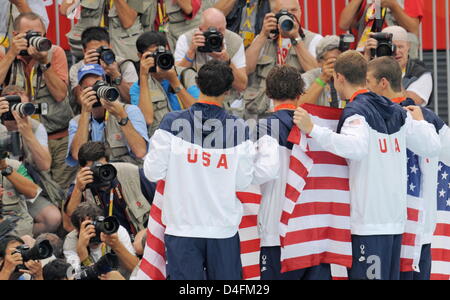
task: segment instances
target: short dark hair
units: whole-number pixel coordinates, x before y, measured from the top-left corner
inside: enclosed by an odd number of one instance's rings
[[[344,76],[347,81],[352,85],[366,85],[367,67],[367,61],[362,54],[356,51],[352,50],[344,53],[339,56],[335,64],[335,72]]]
[[[89,27],[82,32],[81,36],[81,40],[83,48],[86,49],[88,43],[92,41],[104,41],[110,44],[110,38],[109,33],[106,28],[100,27]]]
[[[13,23],[13,28],[15,31],[19,31],[20,30],[20,26],[23,19],[26,19],[31,21],[40,20],[41,23],[43,27],[44,31],[46,31],[46,27],[42,18],[37,14],[33,12],[25,12],[27,13],[22,13],[17,16]]]
[[[78,206],[73,213],[71,217],[71,221],[73,226],[79,231],[81,226],[81,224],[85,219],[89,217],[93,220],[100,216],[103,216],[103,212],[99,207],[94,204],[90,202],[83,202],[78,205]]]
[[[4,258],[6,255],[6,250],[8,249],[8,245],[12,242],[18,242],[22,244],[25,244],[25,242],[20,238],[16,236],[10,235],[3,237],[0,241],[0,258]]]
[[[52,281],[69,279],[67,277],[68,271],[71,267],[71,265],[64,260],[62,259],[56,259],[47,264],[43,267],[43,274],[44,280]]]
[[[305,85],[303,80],[301,74],[300,70],[294,67],[287,65],[282,66],[275,66],[269,73],[266,80],[266,93],[269,98],[276,100],[292,100],[297,98],[303,94]]]
[[[110,150],[109,146],[105,143],[101,142],[88,142],[80,147],[78,154],[78,160],[81,167],[85,167],[86,166],[88,161],[94,161],[94,162],[102,158],[106,158],[106,159],[109,163],[110,155]]]
[[[136,42],[136,46],[139,53],[143,54],[146,52],[149,47],[156,46],[161,46],[165,47],[168,43],[167,39],[163,33],[154,31],[149,31],[140,35]]]
[[[383,77],[390,83],[391,87],[394,92],[402,92],[402,70],[398,62],[392,57],[381,57],[373,60],[369,62],[368,67],[369,73],[371,71],[378,83]]]
[[[53,249],[53,255],[57,258],[63,258],[63,242],[56,234],[50,233],[43,233],[36,238],[36,242],[35,243],[37,244],[45,240],[49,241]]]
[[[228,63],[216,60],[211,60],[201,67],[198,73],[197,80],[197,85],[200,90],[204,95],[212,97],[218,97],[222,95],[231,90],[234,79],[233,71]]]

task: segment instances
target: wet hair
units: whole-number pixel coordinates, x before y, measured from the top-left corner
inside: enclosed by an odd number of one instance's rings
[[[398,62],[392,57],[381,57],[373,60],[369,62],[368,66],[368,70],[372,73],[377,82],[380,82],[383,77],[390,83],[391,87],[394,92],[402,92],[402,71],[400,66]]]
[[[203,94],[210,97],[218,97],[224,94],[232,89],[232,85],[234,81],[234,77],[232,69],[228,63],[216,60],[211,60],[201,67],[198,73],[197,80],[197,85],[202,93]]]
[[[291,66],[286,65],[284,66],[276,66],[270,71],[266,80],[266,93],[269,98],[276,100],[291,100],[296,99],[303,94],[305,85],[303,80],[301,74],[300,70],[296,68]]]
[[[351,50],[344,53],[339,56],[336,62],[335,67],[335,72],[344,76],[345,78],[351,85],[358,86],[366,85],[367,69],[368,64],[366,60],[362,54],[356,51]]]

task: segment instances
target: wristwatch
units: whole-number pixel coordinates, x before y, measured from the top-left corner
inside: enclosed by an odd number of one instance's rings
[[[299,37],[295,39],[291,39],[291,42],[293,46],[296,46],[302,41],[304,40],[300,37]]]
[[[1,175],[4,177],[6,177],[10,176],[13,172],[14,171],[12,167],[10,166],[7,167],[7,168],[1,171]]]
[[[118,124],[123,127],[124,126],[126,126],[128,124],[129,120],[129,118],[127,117],[124,118],[118,121]]]
[[[122,76],[120,76],[116,77],[116,78],[112,80],[112,83],[117,86],[119,86],[121,84],[122,80]]]
[[[43,73],[44,73],[51,67],[51,63],[47,63],[49,64],[40,64],[40,68]]]
[[[178,94],[180,92],[184,89],[184,87],[180,85],[181,86],[177,86],[179,87],[173,89],[174,93],[174,94]]]

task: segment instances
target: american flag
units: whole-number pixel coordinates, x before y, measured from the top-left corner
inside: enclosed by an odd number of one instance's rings
[[[408,272],[417,271],[420,260],[422,245],[420,244],[421,238],[419,234],[421,231],[420,229],[424,221],[423,208],[422,187],[422,173],[420,167],[419,157],[409,150],[407,150],[407,170],[408,174],[407,193],[407,219],[405,227],[405,232],[402,239],[401,260],[401,272]]]
[[[160,181],[157,186],[150,214],[147,231],[147,239],[143,257],[136,275],[133,279],[138,280],[165,280],[167,276],[166,269],[166,261],[164,239],[165,227],[162,221],[162,203],[164,200],[164,191],[165,181]],[[247,280],[255,280],[260,278],[259,258],[260,254],[260,240],[257,227],[257,219],[261,198],[259,187],[250,186],[246,191],[237,193],[237,198],[243,203],[244,213],[239,229],[239,233],[241,249],[241,259],[243,267],[243,278]]]
[[[437,206],[438,210],[437,215],[437,225],[432,244],[432,272],[431,279],[434,280],[450,280],[450,167],[440,163],[439,166],[438,182],[437,197]]]
[[[325,263],[340,265],[346,267],[352,267],[352,257],[350,217],[349,171],[346,160],[324,151],[314,140],[306,136],[295,126],[290,134],[290,140],[294,145],[290,161],[290,170],[288,176],[283,211],[280,226],[282,248],[281,253],[282,272],[286,272],[310,267]],[[304,105],[303,108],[309,112],[315,124],[335,130],[343,110],[312,105]]]

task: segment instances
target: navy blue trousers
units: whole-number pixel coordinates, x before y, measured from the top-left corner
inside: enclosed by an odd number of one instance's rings
[[[261,250],[260,260],[261,274],[261,280],[332,280],[331,272],[331,268],[329,264],[322,264],[318,266],[284,273],[281,273],[281,247],[262,247]]]
[[[353,235],[352,238],[353,262],[352,268],[348,270],[350,280],[400,280],[400,259],[402,239],[402,235],[367,236],[361,236]]]
[[[427,244],[422,246],[421,256],[419,264],[420,272],[402,272],[401,275],[401,280],[430,280],[431,276],[432,261],[431,244]]]
[[[240,255],[240,243],[239,236],[237,233],[234,237],[227,239],[212,239],[194,238],[178,237],[165,235],[165,239],[168,279],[173,280],[242,280],[242,265]]]

